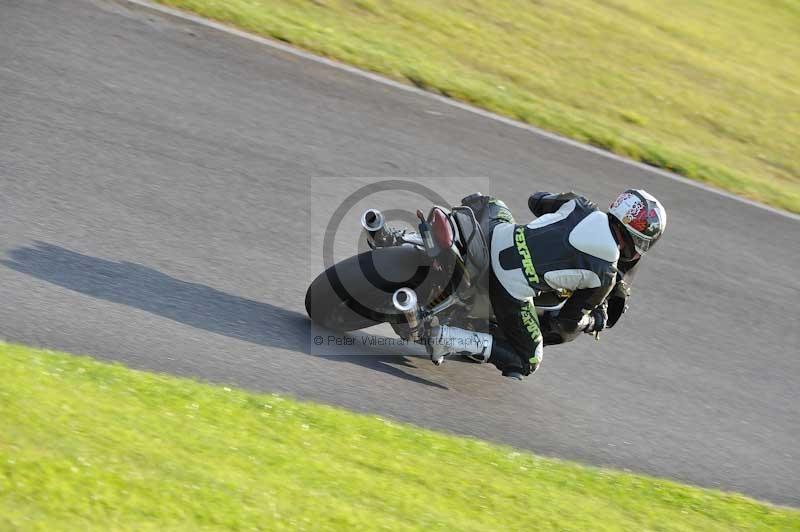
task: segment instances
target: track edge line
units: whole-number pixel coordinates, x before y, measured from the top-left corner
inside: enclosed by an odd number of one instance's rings
[[[564,144],[673,180],[796,221],[800,221],[800,215],[737,195],[644,163],[623,157],[619,155],[557,134],[520,121],[400,82],[338,61],[315,54],[283,42],[247,32],[219,22],[185,11],[158,4],[148,0],[122,0],[122,2],[150,10],[188,22],[226,33],[308,60],[339,70],[397,89],[434,100],[449,106],[529,132],[552,141]]]

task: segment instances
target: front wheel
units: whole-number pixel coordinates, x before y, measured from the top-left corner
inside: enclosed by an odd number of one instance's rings
[[[401,323],[405,318],[393,308],[391,300],[394,291],[403,287],[427,289],[430,268],[426,254],[414,246],[397,246],[372,250],[344,260],[329,268],[314,280],[306,293],[305,304],[308,315],[314,323],[336,331],[349,331],[366,328],[383,322]]]

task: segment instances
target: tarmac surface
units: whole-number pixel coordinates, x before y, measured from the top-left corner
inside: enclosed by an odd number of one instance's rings
[[[588,463],[616,467],[744,493],[783,504],[800,505],[799,314],[800,225],[797,220],[676,181],[650,171],[238,37],[111,0],[0,0],[0,338],[86,354],[140,368],[291,395]],[[631,308],[618,326],[594,342],[588,337],[546,351],[542,371],[522,384],[503,379],[493,367],[454,362],[439,368],[400,349],[315,345],[302,303],[306,287],[322,266],[316,245],[333,208],[360,185],[386,177],[422,182],[454,202],[477,187],[507,201],[518,219],[527,220],[526,199],[532,190],[574,190],[604,205],[625,187],[645,188],[662,200],[671,215],[667,232],[636,278]],[[430,202],[408,192],[375,197],[378,208],[427,208]],[[340,251],[357,236],[356,208],[347,217]]]

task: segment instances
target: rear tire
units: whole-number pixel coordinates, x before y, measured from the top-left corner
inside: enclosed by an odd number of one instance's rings
[[[351,257],[338,263],[319,275],[308,288],[305,299],[306,312],[314,323],[336,331],[350,331],[370,327],[383,322],[400,323],[405,321],[403,316],[392,308],[391,299],[393,292],[402,287],[418,288],[427,280],[429,269],[426,254],[411,245],[398,247],[380,248]]]

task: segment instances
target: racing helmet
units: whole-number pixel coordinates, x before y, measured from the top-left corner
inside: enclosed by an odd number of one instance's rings
[[[666,226],[667,218],[665,209],[657,199],[643,190],[628,189],[617,197],[610,207],[608,214],[618,220],[631,238],[635,249],[640,255],[644,254],[659,240]]]

